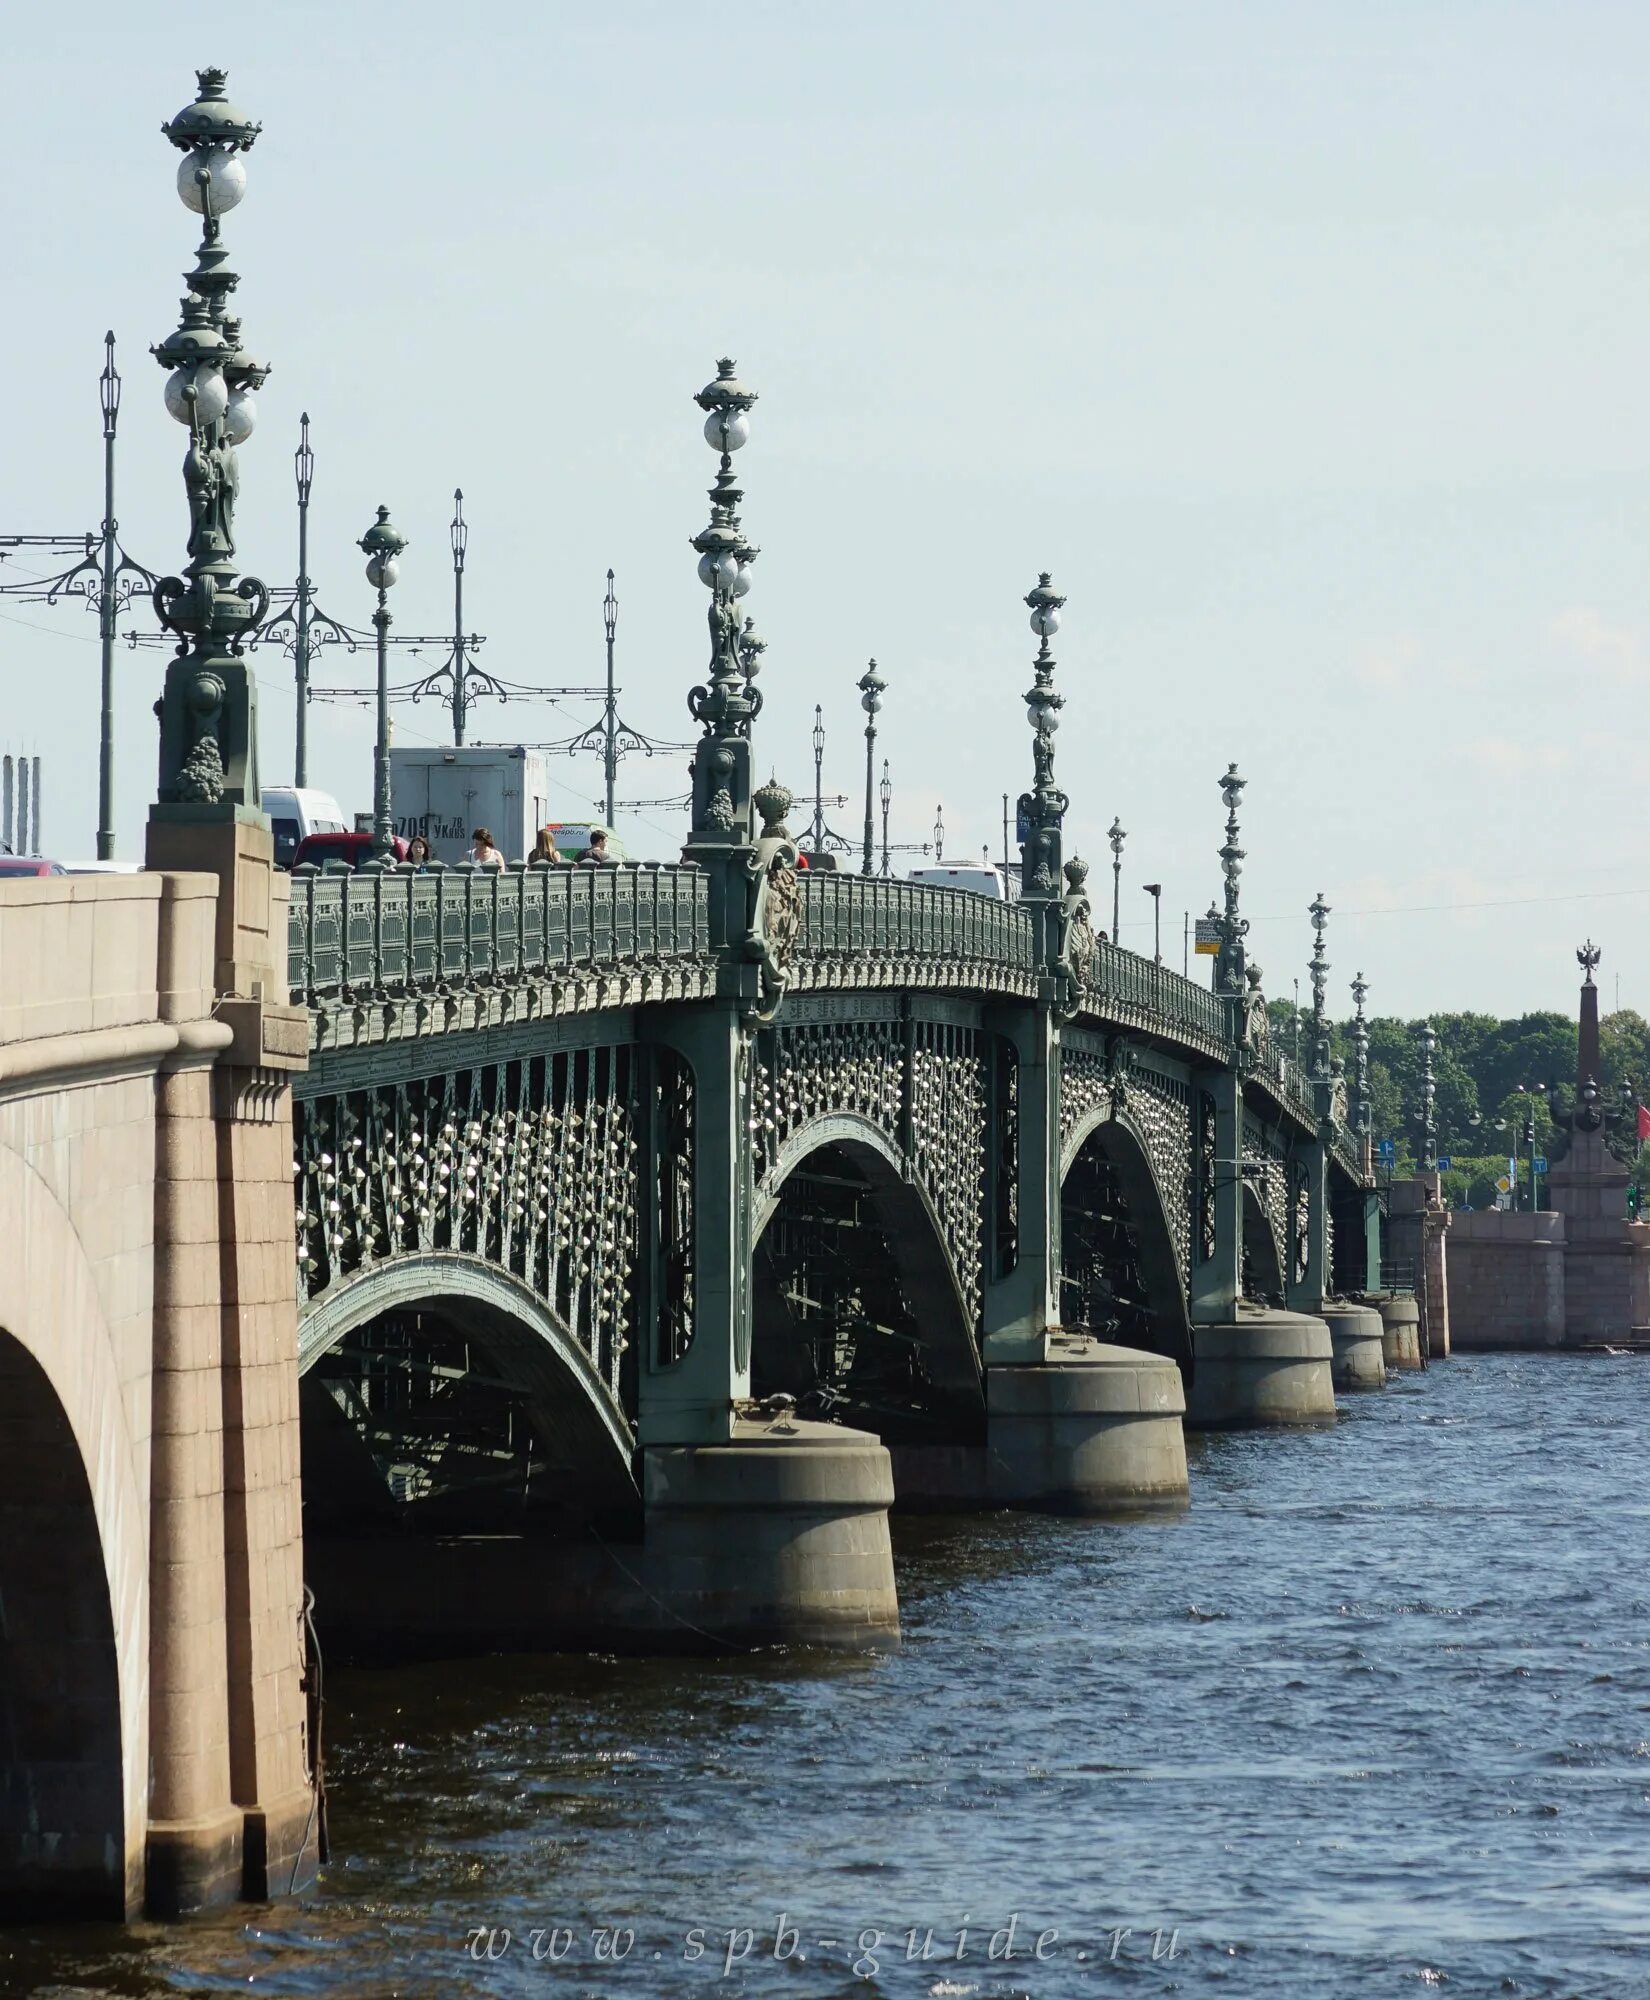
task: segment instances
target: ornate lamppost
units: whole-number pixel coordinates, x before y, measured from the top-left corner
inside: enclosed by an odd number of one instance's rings
[[[1423,1172],[1433,1172],[1437,1169],[1436,1090],[1434,1059],[1440,1040],[1429,1020],[1422,1024],[1419,1034],[1422,1062],[1418,1124],[1421,1150],[1420,1167]]]
[[[378,865],[389,865],[394,859],[394,831],[388,734],[388,632],[392,620],[387,605],[387,592],[397,581],[399,570],[398,558],[407,541],[391,523],[387,506],[379,506],[376,520],[357,544],[368,557],[365,575],[378,594],[373,620],[377,636],[377,716],[374,753],[374,819],[371,856]]]
[[[1372,1113],[1369,1090],[1369,1035],[1365,1013],[1368,986],[1360,972],[1353,978],[1350,989],[1356,1006],[1352,1030],[1352,1061],[1349,1081],[1351,1122],[1354,1133],[1366,1143],[1371,1135]]]
[[[1248,920],[1241,917],[1239,909],[1239,886],[1245,852],[1240,844],[1239,806],[1246,783],[1234,761],[1219,782],[1227,813],[1224,844],[1218,851],[1224,877],[1224,908],[1220,920],[1221,945],[1217,959],[1217,986],[1231,996],[1241,996],[1245,989],[1246,964],[1243,940],[1249,928]]]
[[[312,591],[307,558],[308,513],[313,482],[315,457],[309,438],[310,419],[305,411],[300,418],[300,444],[293,458],[298,499],[298,574],[293,607],[296,709],[294,759],[294,786],[301,788],[307,785],[307,710],[309,699],[310,639]]]
[[[827,853],[851,853],[853,843],[829,826],[824,814],[829,806],[842,807],[848,803],[845,795],[824,796],[822,788],[823,761],[826,738],[821,705],[816,704],[814,725],[811,737],[815,775],[815,788],[813,810],[809,830],[798,844],[813,857],[816,867]]]
[[[1324,955],[1324,941],[1328,916],[1331,912],[1320,891],[1308,909],[1315,935],[1310,970],[1313,998],[1313,1038],[1311,1058],[1311,1072],[1314,1078],[1327,1079],[1330,1074],[1330,1042],[1326,1010],[1326,980],[1329,963]]]
[[[880,788],[881,826],[881,851],[880,874],[886,879],[889,875],[889,825],[892,791],[888,760],[884,759]]]
[[[161,577],[152,598],[160,623],[180,641],[168,668],[160,707],[161,735],[158,799],[151,820],[214,820],[232,817],[236,807],[259,808],[255,682],[242,651],[268,610],[269,592],[261,580],[236,574],[233,514],[239,483],[235,448],[251,434],[255,421],[253,394],[270,372],[242,347],[240,322],[226,311],[239,277],[227,265],[220,217],[240,201],[245,189],[244,157],[261,129],[227,100],[222,69],[199,70],[200,96],[161,129],[184,156],[177,179],[184,205],[203,217],[203,233],[176,330],[151,351],[168,374],[165,393],[168,410],[190,433],[183,471],[192,522],[185,575]]]
[[[1060,612],[1066,600],[1052,589],[1050,575],[1044,572],[1024,600],[1030,611],[1030,626],[1041,642],[1034,660],[1034,686],[1026,693],[1027,720],[1034,732],[1034,786],[1019,799],[1019,816],[1029,832],[1022,854],[1022,898],[1051,898],[1061,891],[1061,825],[1069,799],[1054,783],[1054,738],[1064,697],[1053,689],[1054,659],[1048,642],[1060,626]]]
[[[936,805],[936,818],[933,830],[933,842],[936,863],[943,859],[943,848],[945,833],[943,817],[943,802]]]
[[[687,705],[704,732],[693,757],[692,841],[733,846],[749,839],[751,798],[750,727],[762,704],[761,693],[752,685],[741,650],[742,626],[739,604],[751,586],[751,566],[758,552],[743,536],[737,511],[743,497],[732,472],[732,454],[749,441],[749,411],[758,397],[737,379],[732,358],[721,359],[714,379],[694,399],[706,413],[703,436],[720,455],[718,473],[710,492],[711,522],[690,543],[699,555],[698,574],[712,594],[708,617],[711,651],[707,682],[690,690]]]
[[[863,835],[862,875],[869,876],[873,871],[873,785],[876,720],[887,684],[878,673],[876,662],[873,658],[857,684],[861,695],[861,705],[867,715],[865,800]]]
[[[1119,817],[1115,817],[1108,834],[1108,838],[1113,857],[1114,891],[1113,918],[1111,941],[1114,946],[1118,942],[1120,918],[1120,877],[1124,845],[1127,836]]]

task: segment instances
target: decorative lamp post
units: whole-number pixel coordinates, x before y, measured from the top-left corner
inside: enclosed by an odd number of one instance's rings
[[[1434,1058],[1440,1041],[1431,1022],[1422,1023],[1419,1035],[1422,1058],[1419,1116],[1421,1155],[1420,1165],[1423,1172],[1433,1172],[1437,1170],[1436,1089]]]
[[[240,323],[226,311],[239,277],[227,266],[221,218],[245,193],[245,157],[261,129],[227,100],[222,69],[199,70],[200,96],[161,129],[184,156],[177,175],[180,198],[204,222],[194,270],[187,275],[180,325],[152,351],[167,374],[165,405],[190,434],[183,472],[191,519],[185,575],[161,577],[153,591],[159,622],[180,640],[168,667],[162,699],[158,801],[151,820],[228,819],[238,807],[259,808],[255,684],[242,650],[267,613],[270,593],[260,580],[236,574],[233,514],[239,483],[235,448],[250,436],[255,420],[254,394],[269,372],[240,345]]]
[[[936,862],[942,861],[945,832],[943,817],[943,802],[936,805],[936,819],[933,830],[933,843]]]
[[[873,823],[873,785],[876,720],[887,684],[878,673],[876,661],[872,659],[858,683],[862,706],[868,718],[865,730],[866,746],[865,810],[864,814],[862,874],[869,877],[873,871],[874,828]]]
[[[378,603],[372,619],[377,633],[377,717],[374,756],[374,813],[372,856],[377,865],[389,865],[394,858],[394,834],[388,738],[388,631],[392,621],[387,605],[387,593],[397,580],[399,572],[398,558],[407,541],[390,523],[387,506],[378,507],[377,519],[357,544],[368,557],[365,575],[377,592]]]
[[[1108,834],[1108,838],[1113,856],[1114,890],[1113,921],[1110,940],[1114,945],[1118,943],[1120,918],[1120,877],[1124,845],[1127,836],[1119,817],[1115,817]]]
[[[1314,932],[1314,943],[1310,969],[1313,998],[1313,1038],[1311,1062],[1313,1077],[1326,1080],[1330,1075],[1330,1040],[1326,1009],[1326,980],[1329,963],[1323,954],[1327,919],[1332,907],[1326,904],[1320,891],[1309,908]]]
[[[1371,1134],[1372,1114],[1369,1091],[1369,1035],[1365,1014],[1368,987],[1360,971],[1351,982],[1351,991],[1356,1005],[1352,1033],[1352,1059],[1350,1079],[1350,1106],[1352,1129],[1361,1140],[1367,1141]]]
[[[307,708],[309,700],[310,640],[312,592],[307,559],[307,520],[314,475],[315,456],[309,439],[310,421],[306,411],[300,418],[300,443],[294,458],[298,503],[298,574],[293,611],[295,630],[294,652],[296,699],[294,785],[301,788],[307,784]]]
[[[615,652],[618,606],[615,587],[615,573],[610,567],[606,575],[606,592],[603,602],[603,617],[605,638],[606,689],[603,717],[604,825],[612,827],[615,814],[616,749],[617,717],[615,675]]]
[[[889,824],[892,790],[888,760],[884,759],[879,791],[881,812],[881,846],[880,873],[883,878],[887,878],[890,872],[889,857]]]
[[[1034,686],[1026,693],[1027,720],[1034,732],[1034,787],[1019,799],[1019,816],[1029,831],[1022,857],[1022,898],[1050,899],[1061,891],[1061,826],[1069,801],[1054,783],[1054,738],[1064,698],[1053,689],[1054,660],[1048,642],[1060,626],[1060,612],[1066,600],[1052,589],[1049,573],[1041,573],[1037,584],[1024,600],[1030,611],[1030,626],[1041,642],[1034,663]]]
[[[763,698],[746,676],[740,650],[742,626],[739,604],[750,588],[752,564],[758,552],[742,534],[737,511],[743,497],[732,472],[732,454],[744,446],[750,434],[749,412],[757,396],[737,380],[732,358],[719,360],[717,376],[694,399],[705,412],[704,438],[719,455],[718,475],[710,492],[711,519],[690,544],[699,554],[698,574],[712,595],[708,618],[711,648],[707,683],[691,690],[687,705],[704,732],[693,759],[692,838],[714,844],[740,844],[750,836],[751,779],[749,733]]]
[[[113,806],[113,662],[117,606],[116,570],[117,556],[114,487],[115,442],[122,380],[114,364],[114,334],[106,331],[106,360],[99,382],[105,452],[105,504],[102,525],[102,572],[99,598],[100,652],[99,820],[96,839],[97,859],[110,860],[114,855]]]
[[[1219,784],[1227,812],[1225,840],[1219,851],[1224,880],[1224,908],[1221,917],[1221,943],[1217,963],[1217,987],[1232,997],[1242,996],[1245,990],[1245,951],[1243,940],[1249,928],[1248,920],[1241,917],[1239,907],[1239,885],[1245,853],[1240,844],[1239,804],[1247,781],[1239,774],[1237,765],[1231,763]]]

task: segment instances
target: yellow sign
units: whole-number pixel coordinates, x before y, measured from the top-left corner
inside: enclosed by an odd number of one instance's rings
[[[1512,1184],[1507,1175],[1502,1175],[1496,1180],[1495,1185],[1498,1191],[1504,1194],[1510,1191]]]
[[[1218,941],[1206,941],[1199,940],[1194,947],[1194,955],[1218,955],[1220,948]]]

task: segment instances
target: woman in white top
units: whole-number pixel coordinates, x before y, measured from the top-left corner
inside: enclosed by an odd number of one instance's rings
[[[473,831],[471,860],[477,866],[503,868],[505,864],[503,856],[495,844],[489,829],[479,827]]]

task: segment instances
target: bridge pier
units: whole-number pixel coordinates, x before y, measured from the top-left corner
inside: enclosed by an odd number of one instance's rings
[[[1182,1421],[1186,1407],[1180,1371],[1174,1360],[1072,1334],[1054,1335],[1050,1360],[1039,1366],[1000,1366],[987,1370],[987,1498],[991,1504],[1084,1514],[1185,1508],[1189,1487]]]
[[[723,1445],[649,1446],[642,1454],[646,1517],[645,1572],[654,1615],[645,1612],[648,1639],[665,1650],[702,1650],[706,1643],[734,1647],[808,1642],[852,1650],[898,1646],[901,1633],[887,1520],[894,1493],[889,1453],[877,1437],[835,1425],[776,1418],[737,1420]]]

